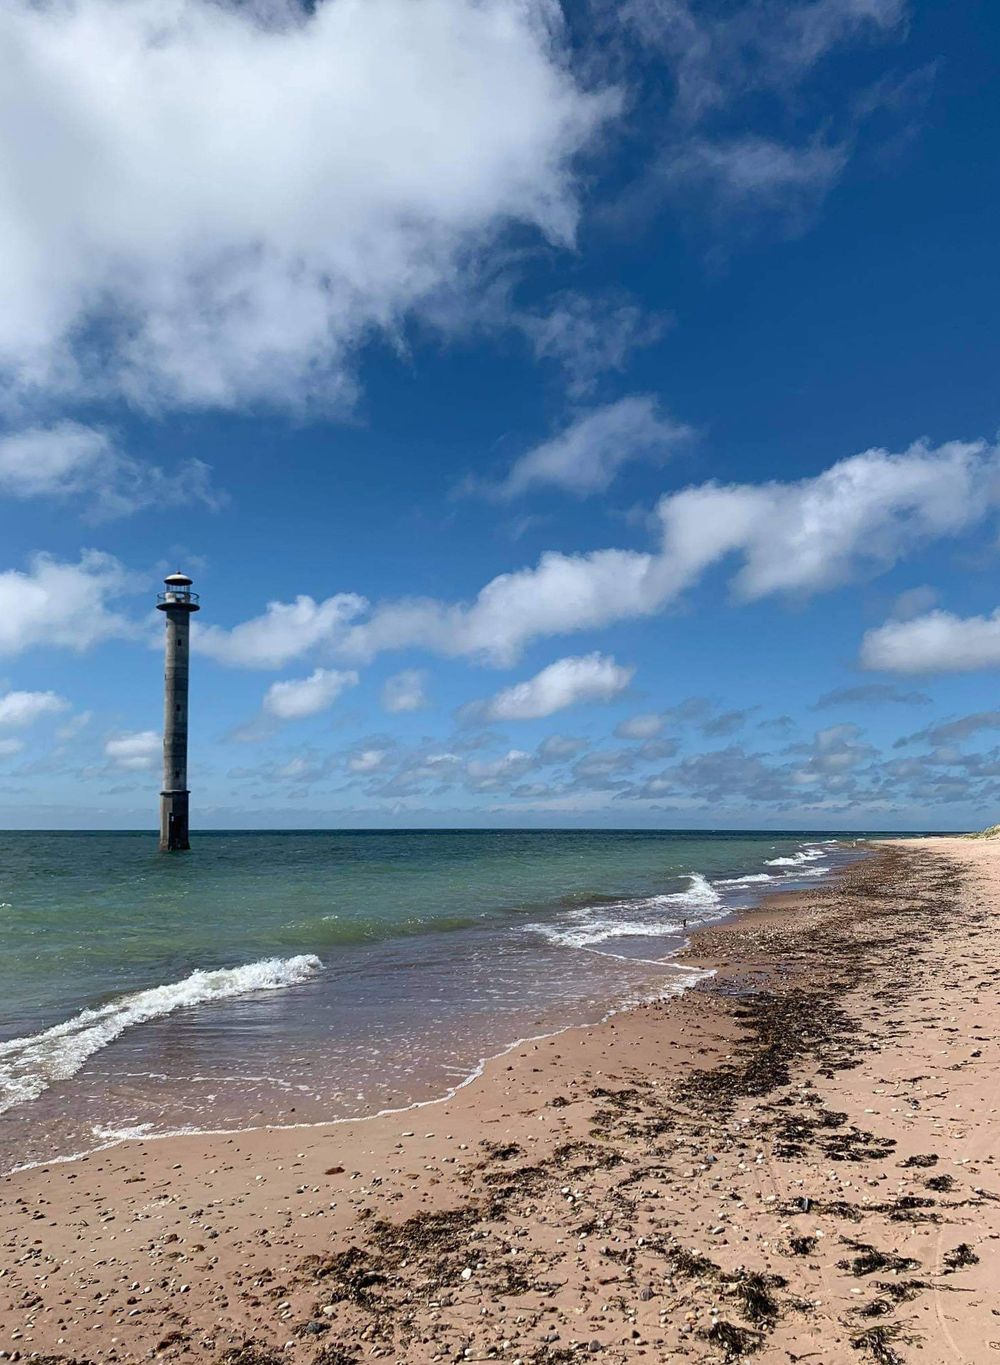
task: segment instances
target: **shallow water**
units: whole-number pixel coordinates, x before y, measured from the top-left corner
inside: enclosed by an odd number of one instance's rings
[[[189,856],[161,856],[150,834],[0,834],[0,1001],[0,1169],[89,1149],[122,1133],[317,1121],[399,1106],[441,1094],[515,1039],[602,1017],[610,1009],[684,988],[693,977],[671,961],[689,930],[773,889],[808,884],[854,855],[844,835],[549,831],[202,833]]]

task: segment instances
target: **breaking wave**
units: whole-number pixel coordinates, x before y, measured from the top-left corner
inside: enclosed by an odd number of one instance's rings
[[[184,1007],[233,998],[254,992],[276,990],[305,980],[322,967],[319,958],[310,954],[283,959],[272,958],[229,969],[196,970],[181,981],[128,994],[99,1007],[83,1010],[73,1018],[35,1035],[0,1043],[0,1113],[38,1097],[53,1084],[74,1076],[88,1059],[132,1027],[170,1014]]]
[[[527,927],[552,943],[573,948],[589,948],[609,940],[623,938],[681,936],[684,932],[683,920],[689,916],[707,917],[722,906],[721,897],[709,881],[698,872],[689,876],[690,885],[683,891],[605,905],[598,909],[585,908],[575,912],[565,921],[558,923],[536,923]]]
[[[791,855],[765,860],[765,866],[786,866],[797,867],[805,863],[815,861],[826,856],[824,850],[816,848],[806,848]]]

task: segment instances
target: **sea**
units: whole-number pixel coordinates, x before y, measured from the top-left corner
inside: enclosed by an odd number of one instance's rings
[[[397,831],[200,832],[186,855],[160,855],[151,833],[0,832],[0,1172],[73,1157],[137,1137],[326,1122],[415,1105],[447,1095],[520,1040],[599,1020],[610,1013],[685,990],[703,974],[677,958],[692,930],[756,902],[765,892],[814,885],[863,853],[858,834],[634,831]]]

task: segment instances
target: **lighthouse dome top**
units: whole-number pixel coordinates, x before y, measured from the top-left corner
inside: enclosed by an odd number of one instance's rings
[[[199,595],[191,590],[192,579],[184,574],[177,572],[164,578],[165,590],[157,595],[157,609],[164,611],[195,612],[199,610]]]

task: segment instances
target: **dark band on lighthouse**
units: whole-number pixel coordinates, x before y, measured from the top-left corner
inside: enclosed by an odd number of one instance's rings
[[[191,591],[192,580],[184,574],[174,573],[164,580],[166,590],[158,595],[157,608],[165,614],[164,724],[163,729],[163,780],[160,798],[160,831],[159,846],[161,851],[189,850],[189,794],[187,782],[188,710],[190,631],[191,614],[199,610],[198,594]]]

